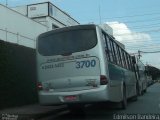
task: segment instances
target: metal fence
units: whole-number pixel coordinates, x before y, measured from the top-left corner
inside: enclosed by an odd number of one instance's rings
[[[18,33],[10,32],[12,31],[7,30],[7,28],[3,29],[0,28],[0,39],[7,42],[15,43],[19,45],[22,45],[27,47],[34,48],[36,47],[36,40],[22,35]]]

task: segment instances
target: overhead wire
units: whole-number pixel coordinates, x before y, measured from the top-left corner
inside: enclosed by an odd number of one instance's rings
[[[126,46],[126,48],[133,49],[145,49],[143,48],[147,49],[145,48],[150,49],[160,49],[160,47],[158,46],[153,46],[155,47],[151,46],[146,46],[140,47],[132,46],[134,47],[129,46],[131,47]]]
[[[155,44],[160,44],[160,40],[158,40],[154,39],[154,41],[152,40],[140,40],[143,38],[139,39],[135,39],[129,40],[119,41],[119,42],[127,44],[141,44],[143,43],[148,44],[152,44],[150,43]]]
[[[143,25],[135,26],[129,27],[131,26],[128,27],[127,25],[127,28],[119,28],[119,26],[114,26],[114,28],[116,28],[120,30],[124,30],[135,29],[140,29],[149,28],[160,27],[160,26],[156,26],[159,25],[160,25],[160,23],[155,23],[157,24],[149,24],[145,25],[147,24]]]
[[[106,19],[110,19],[119,18],[127,18],[130,17],[128,18],[132,17],[136,17],[140,16],[139,17],[146,16],[150,15],[148,16],[153,15],[159,15],[160,13],[160,12],[153,12],[155,13],[151,13],[139,14],[132,15],[124,16],[120,16],[110,17],[106,17]]]
[[[123,19],[137,17],[141,17],[155,15],[160,15],[160,12],[154,12],[152,13],[138,14],[125,16],[121,16],[109,17],[103,17],[100,19],[104,20],[112,19],[112,21],[116,19]],[[97,19],[91,19],[88,21],[92,21],[99,20],[99,18],[95,18]],[[155,20],[157,19],[152,19]],[[130,22],[129,20],[128,22]],[[131,22],[132,22],[132,21],[131,20]]]
[[[113,20],[109,22],[116,21],[117,21],[117,18],[119,22],[121,18],[122,20],[127,18],[131,18],[135,17],[140,18],[146,16],[159,15],[160,15],[160,12],[154,12],[152,13],[138,14],[126,16],[122,16],[108,17],[101,17],[102,20],[106,22],[106,21],[111,20]],[[122,21],[126,23],[132,23],[143,22],[146,20],[138,20],[136,21]],[[153,18],[148,21],[155,21],[160,18]],[[86,21],[92,21],[99,20],[99,18],[95,18],[97,19],[92,19]],[[83,21],[84,23],[84,20]]]
[[[114,34],[114,36],[118,36],[129,35],[135,35],[141,33],[149,33],[156,32],[160,32],[160,27],[159,29],[155,29],[146,31],[135,32],[129,33],[118,34]]]
[[[148,52],[144,51],[139,51],[142,53],[160,53],[160,49],[159,51],[146,51]]]
[[[114,19],[112,21],[108,22],[108,23],[112,23],[112,24],[120,24],[120,23],[126,23],[127,24],[127,23],[131,23],[134,24],[134,23],[140,23],[143,22],[144,23],[144,22],[153,22],[153,21],[159,21],[160,20],[160,17],[157,18],[147,19],[147,20],[146,19],[145,20],[121,21],[121,20],[114,20]],[[113,22],[113,21],[119,21],[116,23],[116,22]],[[102,20],[103,20],[103,19]],[[107,23],[107,22],[106,22]]]

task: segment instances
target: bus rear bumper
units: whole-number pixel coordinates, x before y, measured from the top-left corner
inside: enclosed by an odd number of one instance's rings
[[[108,86],[106,85],[104,85],[98,88],[87,90],[78,91],[62,92],[55,92],[57,91],[53,92],[41,91],[39,93],[39,101],[41,105],[52,105],[61,104],[78,103],[89,103],[100,102],[109,101],[108,88]]]

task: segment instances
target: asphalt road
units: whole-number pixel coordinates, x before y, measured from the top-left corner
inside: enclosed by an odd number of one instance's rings
[[[42,120],[114,120],[112,119],[119,120],[136,120],[134,119],[142,120],[146,120],[151,119],[160,120],[160,83],[156,83],[148,87],[147,91],[143,96],[139,96],[137,101],[133,101],[129,100],[128,102],[128,106],[126,110],[123,110],[119,109],[118,105],[112,104],[114,103],[109,103],[94,105],[89,106],[85,108],[85,110],[84,114],[76,115],[71,114],[69,110],[68,112],[67,110],[52,116],[49,116],[45,118],[41,119]]]

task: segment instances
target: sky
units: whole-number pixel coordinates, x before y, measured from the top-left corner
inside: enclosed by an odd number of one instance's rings
[[[4,0],[0,0],[1,5],[2,4],[6,4],[6,1],[7,1],[7,6],[12,7],[30,4],[40,2],[49,1],[51,2],[61,9],[69,14],[75,19],[82,24],[86,24],[90,23],[101,24],[106,23],[113,28],[114,37],[126,46],[126,50],[130,53],[138,53],[138,50],[145,52],[155,52],[160,51],[160,6],[160,0]],[[160,68],[160,52],[158,53],[142,53],[141,51],[141,59],[144,64],[147,64]]]

